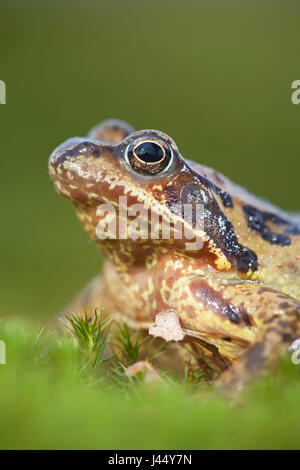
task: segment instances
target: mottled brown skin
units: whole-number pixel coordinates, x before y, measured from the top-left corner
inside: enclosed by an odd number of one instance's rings
[[[101,276],[94,279],[75,300],[71,308],[78,312],[91,311],[103,305],[106,312],[126,321],[134,328],[147,328],[158,313],[170,308],[177,312],[183,329],[189,334],[183,342],[170,344],[170,362],[175,361],[173,352],[180,354],[187,360],[191,358],[215,374],[223,372],[217,382],[224,387],[239,388],[254,374],[265,370],[276,358],[281,349],[287,349],[291,342],[300,336],[300,240],[299,219],[252,195],[212,169],[183,159],[172,139],[162,132],[150,130],[135,132],[125,122],[109,120],[102,123],[92,130],[88,138],[77,138],[68,140],[54,151],[49,160],[49,172],[57,191],[74,203],[80,221],[92,238],[96,239],[96,228],[100,218],[97,214],[98,204],[112,202],[119,211],[119,196],[127,196],[129,205],[139,203],[170,218],[174,224],[180,219],[179,204],[204,204],[204,244],[202,250],[190,251],[185,249],[185,240],[110,240],[96,241],[107,259]],[[168,170],[149,175],[136,172],[125,158],[126,148],[144,140],[160,143],[172,152],[172,163]],[[197,229],[192,221],[189,228],[192,232]]]

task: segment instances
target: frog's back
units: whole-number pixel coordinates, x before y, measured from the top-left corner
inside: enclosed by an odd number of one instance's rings
[[[233,202],[232,207],[223,208],[224,213],[234,226],[239,242],[254,251],[257,256],[258,264],[258,270],[253,279],[268,287],[291,296],[300,301],[300,213],[286,212],[262,198],[257,197],[244,188],[234,183],[224,175],[204,165],[189,161],[189,166],[230,196]]]
[[[300,212],[291,212],[283,210],[266,199],[255,195],[245,188],[235,183],[223,174],[205,165],[200,164],[190,160],[188,162],[190,167],[205,177],[223,190],[231,195],[233,199],[242,201],[244,205],[251,205],[255,207],[260,211],[273,213],[285,219],[290,222],[300,226]]]

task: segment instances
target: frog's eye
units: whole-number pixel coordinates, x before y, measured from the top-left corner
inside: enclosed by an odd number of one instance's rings
[[[133,142],[127,147],[126,158],[130,166],[137,172],[146,175],[152,175],[163,172],[170,164],[172,157],[172,151],[169,145],[165,142],[161,142],[156,140],[141,141]]]

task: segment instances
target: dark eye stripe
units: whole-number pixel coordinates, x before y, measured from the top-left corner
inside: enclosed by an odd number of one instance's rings
[[[134,150],[135,155],[141,160],[146,163],[151,164],[160,162],[165,156],[165,152],[161,146],[153,142],[146,142],[139,144]]]

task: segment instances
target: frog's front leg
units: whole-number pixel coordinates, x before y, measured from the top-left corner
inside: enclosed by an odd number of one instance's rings
[[[220,277],[208,280],[208,276],[197,276],[178,281],[175,291],[178,308],[179,319],[184,330],[188,330],[198,337],[215,346],[220,354],[230,366],[217,380],[216,384],[221,388],[230,390],[240,388],[253,376],[267,369],[276,359],[281,349],[287,350],[289,345],[296,339],[300,337],[300,303],[292,297],[262,286],[251,281],[229,280]]]
[[[254,376],[265,372],[277,359],[281,351],[286,352],[293,341],[300,337],[300,304],[294,299],[288,296],[263,288],[261,288],[262,297],[261,302],[268,311],[265,315],[265,319],[260,326],[254,343],[249,347],[233,365],[230,369],[224,372],[216,382],[218,388],[225,391],[238,391],[242,389],[247,382]]]
[[[65,306],[59,314],[62,315],[68,313],[74,314],[82,316],[86,313],[90,316],[97,310],[103,307],[103,288],[100,274],[89,281],[87,285],[72,299],[70,303]]]

